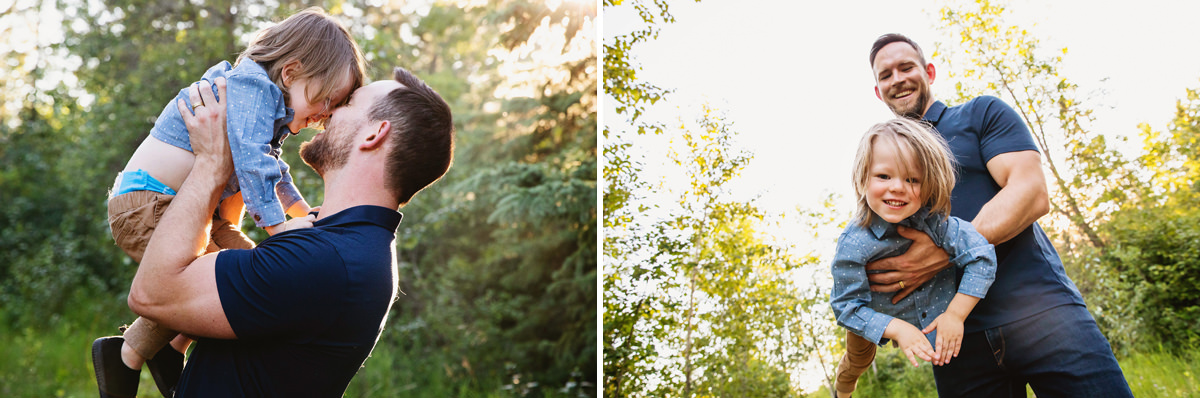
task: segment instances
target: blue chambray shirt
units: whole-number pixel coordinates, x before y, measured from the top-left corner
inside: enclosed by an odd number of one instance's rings
[[[931,215],[927,206],[898,224],[925,232],[935,244],[948,252],[951,264],[964,270],[961,282],[956,285],[956,271],[954,267],[945,269],[897,304],[892,304],[891,300],[895,293],[870,292],[865,265],[874,260],[900,255],[907,251],[912,242],[898,234],[896,226],[872,214],[868,227],[854,223],[846,228],[840,237],[832,267],[834,284],[831,296],[831,305],[839,325],[876,344],[886,343],[882,336],[885,328],[894,317],[923,329],[945,310],[957,292],[983,299],[994,279],[996,271],[996,258],[993,246],[968,222],[958,218]],[[936,331],[927,335],[932,345],[935,341]]]
[[[282,92],[270,79],[265,69],[252,60],[244,59],[235,68],[226,60],[208,69],[201,79],[211,83],[218,77],[226,77],[227,87],[227,131],[235,169],[222,194],[222,200],[241,191],[247,211],[260,228],[285,222],[285,209],[302,199],[293,183],[289,165],[280,157],[283,140],[291,133],[286,124],[293,120],[294,111],[285,105]],[[188,88],[183,88],[174,99],[165,106],[150,134],[164,142],[192,152],[187,130],[176,104],[177,100],[184,99],[190,108]]]

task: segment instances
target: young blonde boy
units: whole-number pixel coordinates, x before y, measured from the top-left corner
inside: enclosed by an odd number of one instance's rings
[[[942,366],[958,353],[963,333],[963,322],[978,301],[985,295],[995,277],[996,259],[993,246],[966,221],[950,216],[950,193],[954,185],[954,168],[945,140],[920,123],[904,117],[874,125],[861,139],[854,163],[854,183],[858,204],[855,219],[839,237],[837,249],[831,269],[834,279],[831,302],[838,324],[846,328],[846,353],[841,360],[836,373],[835,388],[837,397],[849,397],[856,387],[857,379],[875,357],[875,347],[893,339],[914,366],[918,365],[916,357]],[[903,253],[911,242],[897,233],[897,225],[921,230],[949,253],[956,268],[948,268],[908,297],[893,305],[890,293],[871,292],[864,264]],[[955,269],[963,270],[960,283]]]

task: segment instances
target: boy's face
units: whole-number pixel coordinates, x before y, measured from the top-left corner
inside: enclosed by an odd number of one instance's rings
[[[920,176],[922,172],[915,163],[898,151],[897,145],[889,140],[877,138],[872,150],[872,163],[868,170],[869,173],[866,186],[866,197],[868,205],[874,213],[889,223],[896,223],[916,213],[922,205],[920,197]]]

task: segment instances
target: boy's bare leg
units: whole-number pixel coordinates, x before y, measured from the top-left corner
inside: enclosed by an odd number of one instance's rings
[[[173,349],[181,353],[185,353],[193,340],[187,337],[182,334],[178,334],[170,343]]]
[[[876,353],[876,345],[851,332],[846,331],[846,352],[839,364],[835,375],[835,390],[839,398],[849,397],[856,388],[857,381],[861,375],[871,365]]]

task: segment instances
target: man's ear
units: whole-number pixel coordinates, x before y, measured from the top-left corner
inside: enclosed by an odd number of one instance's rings
[[[281,72],[281,79],[285,87],[285,88],[289,87],[302,70],[302,65],[299,60],[292,60],[283,66]]]
[[[874,88],[874,90],[876,97],[882,101],[882,97],[878,86],[877,84]]]
[[[360,142],[359,148],[367,151],[382,148],[391,130],[389,121],[384,120],[376,122],[373,133],[363,138]]]
[[[933,84],[936,78],[936,70],[933,63],[927,64],[925,69],[928,79],[929,84]]]

